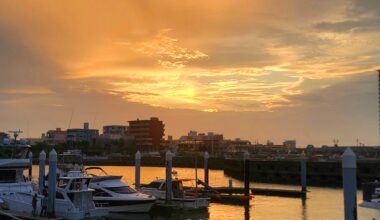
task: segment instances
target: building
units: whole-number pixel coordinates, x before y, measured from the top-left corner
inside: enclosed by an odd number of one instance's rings
[[[294,152],[296,151],[296,140],[287,140],[283,142],[283,144],[289,151]]]
[[[90,142],[96,139],[99,135],[99,130],[97,129],[90,129],[89,127],[89,123],[85,122],[83,128],[67,129],[67,133],[66,138],[68,142],[81,142],[85,141]]]
[[[224,151],[224,147],[223,142],[224,139],[222,134],[216,134],[212,132],[208,132],[207,135],[204,133],[198,133],[195,131],[190,131],[187,136],[184,136],[180,137],[178,144],[178,150],[183,152],[188,151],[207,151],[212,154],[218,153]]]
[[[51,130],[47,131],[46,136],[44,137],[46,142],[50,144],[58,144],[65,143],[66,141],[67,132],[63,130],[60,129],[62,128],[56,128],[55,130]]]
[[[107,126],[103,126],[103,136],[105,139],[112,140],[117,140],[121,139],[125,137],[127,132],[127,126],[123,125],[105,125]]]
[[[127,134],[134,137],[136,145],[138,150],[143,151],[157,151],[161,150],[161,142],[162,144],[165,129],[164,128],[164,123],[156,117],[153,117],[148,120],[140,120],[138,119],[133,121],[129,121],[129,125],[127,129]]]
[[[252,147],[252,145],[250,141],[248,140],[243,140],[239,138],[237,138],[233,140],[225,140],[224,143],[226,152],[243,152],[247,151],[249,152]]]

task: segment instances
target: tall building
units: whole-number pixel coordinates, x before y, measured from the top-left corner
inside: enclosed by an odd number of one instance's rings
[[[107,126],[103,126],[103,136],[105,139],[114,140],[118,140],[124,137],[125,137],[127,130],[127,126],[123,125],[105,125]]]
[[[97,138],[99,135],[99,130],[97,129],[90,129],[89,127],[89,123],[85,122],[83,128],[67,129],[67,136],[66,134],[67,141],[74,142],[80,142],[85,141],[90,142]]]
[[[51,130],[47,131],[45,138],[46,142],[50,144],[58,144],[65,143],[66,141],[67,132],[63,130],[60,129],[62,128],[56,128],[56,130]]]
[[[165,129],[164,128],[164,123],[156,117],[152,117],[148,120],[140,120],[138,119],[133,121],[129,121],[129,125],[127,129],[127,134],[134,137],[137,148],[141,151],[159,151],[161,143],[162,143]]]

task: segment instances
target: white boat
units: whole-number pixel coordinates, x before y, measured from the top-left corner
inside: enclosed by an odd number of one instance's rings
[[[108,215],[109,212],[107,208],[97,208],[92,199],[93,190],[89,189],[88,186],[91,178],[81,177],[62,177],[58,180],[55,204],[55,216],[65,219],[72,219],[99,218]],[[32,204],[31,206],[34,193],[12,193],[3,198],[6,203],[8,208],[13,211],[23,213],[32,213],[33,209]],[[40,206],[43,195],[38,195],[37,208],[37,213],[40,213],[41,208]]]
[[[31,164],[28,157],[30,146],[25,144],[17,143],[15,134],[15,140],[12,144],[8,141],[5,141],[6,144],[0,145],[0,200],[2,207],[12,212],[24,213],[32,216],[33,210],[32,201],[34,196],[37,194],[36,214],[39,214],[41,209],[41,200],[45,197],[42,195],[37,195],[38,192],[36,185],[32,183],[31,178],[24,176],[24,171],[31,168]],[[65,219],[82,219],[88,217],[98,217],[107,215],[109,211],[105,208],[96,208],[92,198],[92,192],[94,191],[87,188],[91,179],[82,177],[80,178],[60,178],[57,184],[57,188],[55,208],[55,216]]]
[[[94,201],[97,207],[105,207],[109,208],[110,212],[133,212],[140,213],[149,212],[156,200],[155,196],[148,195],[138,192],[129,186],[126,182],[122,181],[122,176],[115,176],[107,174],[102,168],[98,167],[89,167],[85,169],[86,175],[91,177],[90,187],[95,190],[94,197]],[[94,171],[98,171],[96,175]]]
[[[26,194],[30,195],[34,194],[33,185],[29,177],[24,177],[24,171],[30,169],[30,161],[28,158],[28,153],[31,146],[24,144],[19,144],[15,143],[11,144],[7,138],[1,146],[0,144],[0,193],[1,203],[2,207],[9,209],[12,211],[18,211],[18,205],[14,206],[13,203],[14,198],[16,198],[20,195]],[[31,202],[24,206],[25,208],[29,208],[29,206],[32,211],[32,207]]]
[[[183,184],[182,180],[178,179],[172,179],[172,197],[171,202],[179,208],[185,210],[199,210],[208,208],[210,202],[210,198],[206,197],[197,197],[193,196],[185,195],[183,188]],[[158,202],[163,203],[166,201],[166,181],[163,179],[156,179],[149,184],[141,186],[141,192],[150,195],[155,196],[158,200]]]

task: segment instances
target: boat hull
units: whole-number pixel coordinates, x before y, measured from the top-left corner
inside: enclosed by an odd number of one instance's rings
[[[156,200],[155,199],[151,200],[116,200],[98,199],[94,196],[94,201],[96,206],[99,207],[104,207],[108,208],[110,212],[120,212],[139,213],[146,213],[150,211]]]

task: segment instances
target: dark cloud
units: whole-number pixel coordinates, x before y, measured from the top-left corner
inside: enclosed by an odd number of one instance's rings
[[[347,19],[340,21],[324,21],[316,24],[315,27],[316,28],[323,31],[334,32],[377,32],[380,28],[380,2],[377,0],[353,0],[351,4],[347,7],[347,11],[346,15]]]

